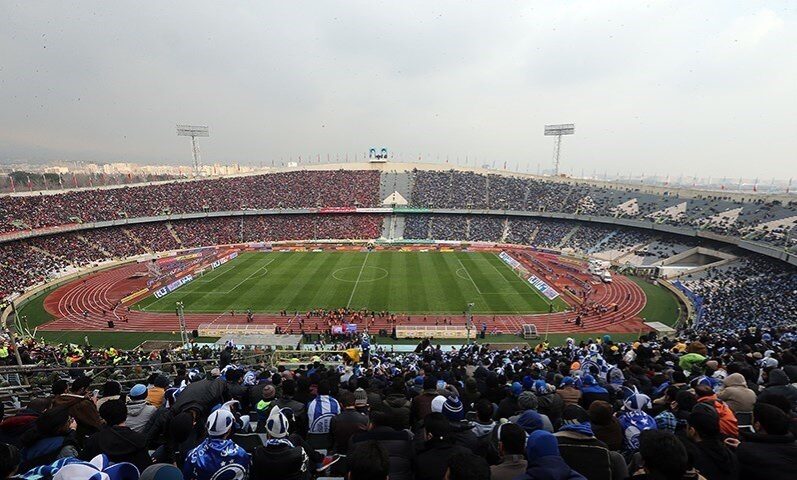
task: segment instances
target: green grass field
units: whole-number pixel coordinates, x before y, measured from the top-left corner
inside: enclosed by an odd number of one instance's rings
[[[474,303],[473,313],[504,314],[548,312],[552,302],[554,311],[564,310],[567,306],[560,298],[550,302],[529,284],[518,276],[493,253],[376,251],[370,252],[298,252],[246,253],[184,286],[161,299],[149,296],[134,307],[147,311],[173,312],[175,302],[182,301],[187,312],[219,312],[251,309],[256,312],[301,311],[317,308],[331,309],[344,307],[415,314],[429,313],[452,314],[463,312],[470,301]]]

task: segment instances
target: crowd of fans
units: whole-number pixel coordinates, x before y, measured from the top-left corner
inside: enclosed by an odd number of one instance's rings
[[[795,223],[795,204],[753,197],[740,200],[720,195],[707,194],[681,198],[677,192],[658,194],[641,192],[633,186],[611,187],[576,181],[554,181],[537,178],[479,174],[465,171],[407,171],[411,178],[410,206],[444,208],[505,209],[587,214],[610,217],[622,217],[703,229],[722,234],[740,236],[790,249],[797,246],[797,235],[790,235]],[[379,206],[381,189],[387,188],[378,171],[332,170],[328,171],[303,171],[191,181],[179,181],[160,184],[73,191],[63,193],[0,197],[0,233],[22,229],[167,214],[224,211],[247,209]],[[758,229],[759,224],[784,219],[784,224]],[[685,204],[685,209],[669,212],[664,209]],[[721,214],[739,210],[736,214],[724,218]]]
[[[694,278],[687,276],[680,280],[692,291],[703,298],[703,313],[701,322],[716,331],[731,332],[741,324],[772,327],[794,325],[797,318],[797,274],[793,268],[784,268],[780,262],[754,258],[748,258],[739,260],[725,267],[712,269],[701,273]]]
[[[67,224],[152,216],[156,215],[249,209],[340,207],[373,207],[379,205],[379,171],[330,170],[326,171],[302,171],[206,180],[186,181],[128,187],[69,191],[64,193],[0,197],[0,233],[27,228],[39,228]]]
[[[765,328],[746,326],[723,332],[686,330],[671,338],[645,335],[633,342],[617,342],[608,337],[556,346],[543,342],[525,349],[493,350],[486,345],[443,348],[425,340],[411,353],[387,352],[366,336],[350,340],[341,354],[322,354],[308,363],[296,361],[274,367],[262,362],[248,350],[199,348],[151,353],[71,346],[52,347],[25,340],[17,346],[25,363],[51,363],[50,356],[68,364],[68,378],[50,378],[50,395],[37,397],[2,420],[0,431],[0,474],[3,478],[79,480],[197,479],[310,479],[321,475],[352,479],[436,479],[467,480],[542,479],[775,480],[792,478],[797,462],[797,372],[797,327]],[[0,360],[9,363],[9,346],[0,347]]]
[[[789,238],[789,232],[795,225],[795,220],[777,228],[755,230],[759,224],[773,220],[795,217],[795,202],[784,205],[778,200],[767,202],[753,198],[743,202],[725,197],[708,195],[682,199],[677,195],[659,195],[643,193],[630,186],[624,189],[598,186],[576,181],[556,182],[533,178],[522,178],[490,174],[484,175],[454,170],[446,171],[425,171],[413,170],[414,183],[411,200],[411,206],[433,208],[461,208],[525,210],[585,214],[610,217],[618,216],[674,225],[695,227],[726,235],[748,236],[752,239],[790,248],[797,245],[797,238]],[[737,209],[741,210],[734,222],[714,217],[718,214]],[[683,213],[665,212],[666,208],[686,202],[686,207]],[[634,208],[619,208],[628,201],[634,202]]]
[[[373,239],[381,234],[382,216],[374,214],[326,214],[322,215],[290,215],[223,217],[128,225],[124,227],[111,227],[39,237],[0,244],[0,298],[15,291],[21,292],[25,288],[42,282],[66,269],[86,266],[102,261],[168,250],[245,242],[326,239]]]
[[[642,246],[656,241],[655,254],[665,259],[667,249],[660,242],[669,241],[669,237],[628,228],[543,218],[521,217],[503,217],[468,215],[415,214],[407,217],[405,222],[404,239],[433,239],[502,242],[536,246],[544,248],[558,249],[569,248],[582,253],[591,253],[597,246],[606,249],[622,250]]]

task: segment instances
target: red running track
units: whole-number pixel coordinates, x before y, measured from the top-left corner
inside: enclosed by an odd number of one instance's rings
[[[120,299],[146,286],[146,277],[138,277],[134,274],[147,272],[145,265],[135,264],[94,274],[59,287],[44,300],[44,307],[57,318],[39,328],[45,331],[112,331],[135,332],[176,332],[180,329],[176,314],[133,311],[127,312],[127,306],[116,306]],[[508,316],[474,316],[474,324],[478,329],[485,322],[489,332],[518,333],[523,323],[535,323],[540,333],[598,332],[631,333],[639,331],[645,327],[638,315],[646,303],[645,294],[637,284],[617,274],[612,284],[594,284],[589,300],[605,305],[618,304],[618,311],[582,316],[585,326],[581,328],[574,326],[575,311],[547,314]],[[246,324],[245,314],[220,314],[185,313],[188,330],[196,329],[201,324]],[[465,325],[463,316],[432,316],[412,315],[409,321],[405,318],[399,319],[398,325],[430,325],[447,320],[454,325]],[[256,313],[253,324],[281,326],[284,332],[298,331],[295,325],[291,325],[291,317]],[[328,330],[327,324],[319,318],[312,317],[304,321],[305,332],[312,333]],[[386,319],[377,319],[368,326],[370,331],[393,328]],[[566,281],[547,278],[561,290]],[[107,321],[113,319],[116,328],[107,328]],[[585,273],[578,278],[589,279],[590,275]],[[546,263],[558,274],[555,265]],[[535,270],[538,276],[546,274]]]

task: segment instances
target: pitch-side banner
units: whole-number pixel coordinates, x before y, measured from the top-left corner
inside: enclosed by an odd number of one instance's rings
[[[155,298],[161,298],[193,280],[193,276],[189,274],[185,276],[154,292]]]
[[[551,301],[559,296],[558,292],[557,292],[544,281],[534,275],[532,275],[526,280],[539,291],[547,298]]]
[[[498,256],[501,260],[514,269],[521,269],[522,265],[518,261],[512,257],[508,253],[501,251]]]

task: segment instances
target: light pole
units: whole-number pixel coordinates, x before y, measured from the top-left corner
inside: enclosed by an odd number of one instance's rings
[[[181,339],[184,349],[189,343],[189,338],[186,326],[185,318],[184,313],[184,306],[183,302],[179,301],[176,304],[177,310],[177,314],[179,322]]]
[[[473,325],[472,318],[472,310],[475,304],[471,302],[467,304],[466,315],[467,342],[469,346],[471,342],[470,336]]]

